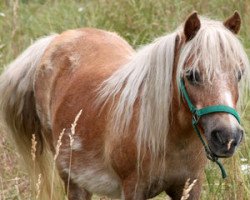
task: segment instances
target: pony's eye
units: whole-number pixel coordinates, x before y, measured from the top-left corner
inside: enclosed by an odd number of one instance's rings
[[[237,77],[238,83],[240,81],[244,73],[244,70],[240,71],[237,73]]]
[[[193,70],[189,69],[191,70],[187,70],[185,75],[187,80],[192,84],[193,84],[193,85],[201,82],[200,74],[198,70]]]

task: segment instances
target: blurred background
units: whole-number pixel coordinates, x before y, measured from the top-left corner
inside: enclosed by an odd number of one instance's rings
[[[185,19],[192,11],[196,10],[199,14],[210,18],[224,21],[227,17],[231,16],[235,10],[238,10],[242,18],[242,26],[239,37],[243,44],[249,57],[250,57],[250,0],[139,0],[29,0],[0,0],[0,72],[8,65],[8,63],[12,60],[35,40],[39,37],[53,33],[59,33],[65,30],[83,27],[93,27],[116,32],[123,37],[135,48],[137,48],[150,42],[157,37],[175,30]],[[250,200],[250,141],[249,136],[250,132],[250,98],[246,96],[249,100],[241,115],[246,132],[245,139],[240,148],[233,158],[222,160],[229,175],[226,180],[222,180],[218,167],[212,163],[208,163],[206,170],[206,177],[203,188],[202,199],[235,200]],[[14,148],[8,141],[4,133],[0,132],[0,199],[30,199],[31,193],[29,183],[29,179],[25,171],[18,166],[18,155]],[[164,193],[153,199],[167,199]]]

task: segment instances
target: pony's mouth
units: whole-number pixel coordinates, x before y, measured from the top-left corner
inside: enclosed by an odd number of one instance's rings
[[[219,158],[228,158],[232,156],[233,156],[234,153],[230,154],[225,155],[227,154],[221,155],[217,155],[216,153],[212,152],[213,156]]]
[[[222,158],[227,158],[231,157],[235,153],[237,146],[233,145],[231,146],[233,147],[227,148],[229,147],[225,146],[218,145],[218,143],[211,141],[209,141],[208,144],[210,150],[213,157]]]

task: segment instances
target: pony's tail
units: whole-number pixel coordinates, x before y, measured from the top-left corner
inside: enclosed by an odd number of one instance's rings
[[[29,170],[28,172],[31,177],[31,182],[34,187],[32,192],[36,199],[61,199],[58,194],[50,197],[52,185],[55,184],[55,179],[52,170],[53,162],[53,158],[48,145],[42,133],[40,120],[39,119],[36,110],[35,100],[33,87],[36,69],[39,64],[46,49],[56,36],[57,35],[52,35],[40,39],[33,44],[27,49],[13,62],[7,68],[0,77],[0,121],[3,129],[14,141],[18,151],[21,155],[23,159],[25,167]]]

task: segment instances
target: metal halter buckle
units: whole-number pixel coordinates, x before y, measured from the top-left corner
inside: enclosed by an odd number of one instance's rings
[[[193,125],[194,123],[195,125],[198,124],[200,118],[199,114],[198,116],[196,112],[194,112],[192,116]]]

